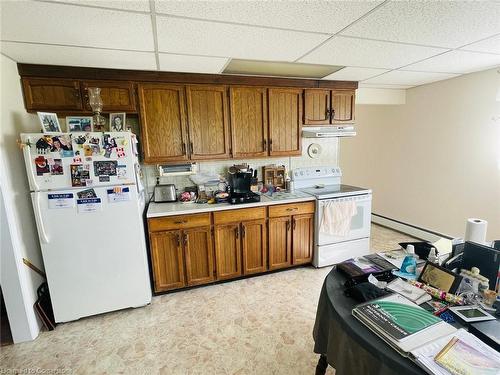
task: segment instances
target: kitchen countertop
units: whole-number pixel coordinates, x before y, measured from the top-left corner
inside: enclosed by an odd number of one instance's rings
[[[298,190],[293,193],[275,193],[272,198],[266,195],[261,195],[261,201],[253,203],[237,204],[222,203],[214,204],[207,204],[187,203],[175,202],[159,203],[151,202],[148,207],[147,214],[147,218],[171,216],[209,212],[227,210],[248,208],[282,204],[303,202],[310,201],[314,201],[315,197]]]

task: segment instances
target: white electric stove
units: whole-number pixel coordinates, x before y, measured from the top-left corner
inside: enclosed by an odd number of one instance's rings
[[[370,250],[370,235],[372,190],[364,188],[341,184],[342,173],[339,167],[306,167],[293,169],[292,178],[296,189],[316,197],[315,234],[313,265],[319,267],[335,264],[354,257],[368,254]],[[356,213],[351,219],[348,233],[342,235],[320,232],[320,228],[323,217],[324,208],[331,202],[348,201],[348,200],[356,202]]]

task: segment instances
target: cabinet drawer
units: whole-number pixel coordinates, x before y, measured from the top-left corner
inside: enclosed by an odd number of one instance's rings
[[[214,212],[214,224],[221,224],[252,220],[263,219],[266,217],[265,207],[257,207],[255,208],[230,210],[218,212]]]
[[[277,217],[293,215],[310,213],[314,213],[315,209],[315,201],[299,203],[292,204],[288,204],[272,206],[269,207],[269,217]]]
[[[210,213],[204,213],[202,214],[184,215],[165,217],[157,218],[153,218],[148,220],[149,231],[152,232],[167,230],[189,228],[201,226],[210,226]]]

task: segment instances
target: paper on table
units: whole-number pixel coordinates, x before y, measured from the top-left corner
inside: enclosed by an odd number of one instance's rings
[[[451,375],[451,373],[437,364],[434,360],[434,358],[452,338],[456,337],[465,342],[472,347],[485,354],[500,361],[500,354],[477,338],[462,328],[454,333],[434,341],[411,351],[412,355],[418,363],[422,365],[433,374],[438,375]]]

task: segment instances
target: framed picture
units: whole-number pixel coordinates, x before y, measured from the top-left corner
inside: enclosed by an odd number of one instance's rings
[[[427,262],[424,267],[419,277],[418,281],[423,282],[433,287],[444,291],[448,293],[455,293],[459,286],[462,280],[462,276],[456,274],[451,271],[432,263]]]
[[[43,132],[44,133],[48,134],[53,133],[60,133],[62,132],[60,126],[56,113],[37,112],[42,128]]]
[[[495,320],[496,318],[481,308],[477,306],[472,306],[460,306],[450,307],[449,309],[459,317],[467,323],[471,322],[475,322],[487,320]]]
[[[121,132],[126,131],[125,124],[126,113],[111,113],[110,116],[110,124],[109,131],[112,132]]]
[[[92,132],[93,130],[93,119],[91,116],[87,116],[81,117],[77,116],[79,117],[66,117],[66,120],[67,132],[73,133],[74,132]]]

